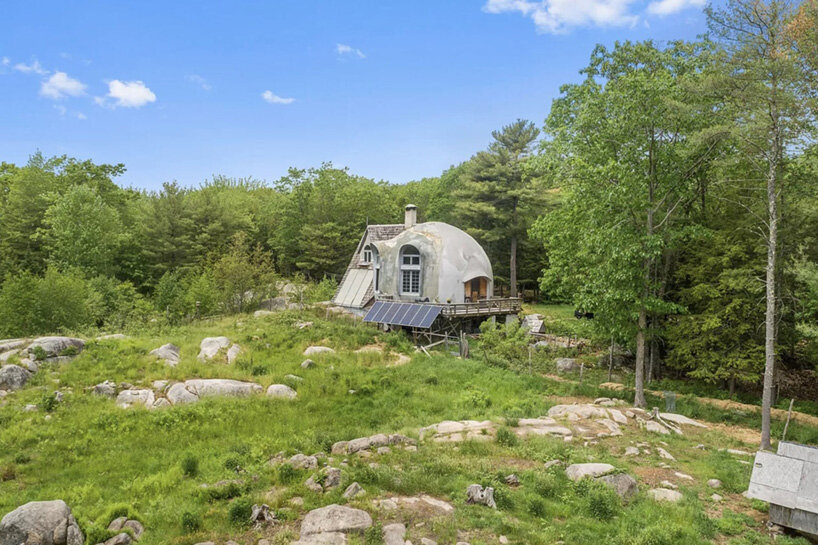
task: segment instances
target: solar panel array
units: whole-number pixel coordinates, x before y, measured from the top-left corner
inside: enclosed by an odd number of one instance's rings
[[[432,324],[442,310],[441,306],[425,304],[386,302],[375,302],[373,306],[364,318],[364,322],[370,322],[426,329],[430,328]]]

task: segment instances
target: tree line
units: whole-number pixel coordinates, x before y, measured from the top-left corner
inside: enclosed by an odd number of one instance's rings
[[[513,297],[521,290],[544,301],[568,302],[593,315],[597,337],[633,348],[636,356],[637,404],[644,405],[643,384],[669,369],[731,388],[763,382],[765,408],[771,404],[775,365],[813,367],[818,360],[818,203],[816,199],[818,152],[815,142],[818,65],[818,5],[816,1],[730,0],[722,9],[708,8],[709,34],[694,42],[625,42],[594,48],[582,82],[563,86],[541,125],[520,119],[494,132],[489,147],[439,175],[401,185],[368,179],[328,163],[315,168],[295,169],[273,183],[217,176],[194,188],[166,182],[158,192],[119,187],[115,182],[126,167],[34,153],[26,165],[0,164],[0,335],[20,335],[90,326],[105,327],[156,320],[177,321],[185,316],[248,310],[274,293],[278,278],[302,277],[315,283],[314,298],[328,298],[367,224],[400,223],[404,204],[417,204],[422,221],[446,221],[467,230],[484,246],[495,268],[496,285]]]

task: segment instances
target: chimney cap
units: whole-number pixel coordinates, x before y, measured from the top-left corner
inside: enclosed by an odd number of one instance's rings
[[[416,210],[417,208],[417,206],[413,204],[408,204],[405,206],[405,210]]]

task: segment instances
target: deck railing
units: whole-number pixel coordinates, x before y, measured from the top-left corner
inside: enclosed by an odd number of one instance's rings
[[[522,298],[493,298],[466,303],[444,304],[442,312],[443,315],[450,318],[457,317],[499,314],[512,314],[519,313],[522,309]]]

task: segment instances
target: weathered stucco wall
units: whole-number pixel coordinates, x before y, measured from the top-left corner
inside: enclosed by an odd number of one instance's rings
[[[391,296],[394,300],[412,302],[419,298],[442,303],[448,302],[460,303],[465,302],[464,283],[476,277],[486,277],[488,284],[487,293],[490,298],[493,294],[493,275],[491,265],[484,250],[470,235],[448,224],[437,222],[430,222],[416,225],[390,240],[376,243],[380,262],[379,295]],[[421,253],[421,277],[420,296],[400,295],[401,248],[407,245],[413,245]]]

